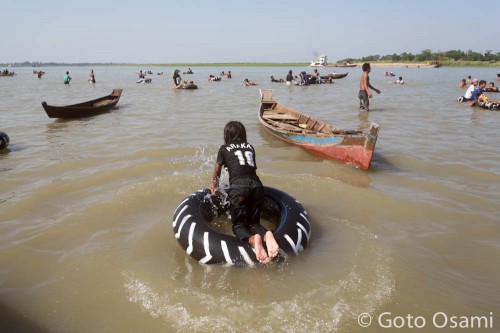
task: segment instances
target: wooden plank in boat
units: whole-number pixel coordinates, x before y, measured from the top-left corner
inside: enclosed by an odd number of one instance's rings
[[[286,114],[273,113],[269,113],[265,112],[263,115],[264,120],[265,119],[284,120],[298,120],[298,118],[292,115]]]
[[[110,104],[115,101],[113,99],[110,99],[106,100],[100,101],[94,104],[94,107],[102,106]]]
[[[267,122],[273,126],[283,130],[296,132],[301,133],[303,132],[303,129],[295,125],[283,122],[275,121],[270,119],[266,119]]]

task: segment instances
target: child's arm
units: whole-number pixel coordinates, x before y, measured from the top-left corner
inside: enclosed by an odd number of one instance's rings
[[[217,190],[219,186],[219,181],[221,173],[222,167],[222,166],[217,163],[215,163],[215,165],[212,178],[212,185],[210,188],[212,193],[215,193]]]

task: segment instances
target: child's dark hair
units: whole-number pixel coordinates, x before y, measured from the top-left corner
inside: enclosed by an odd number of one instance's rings
[[[237,121],[230,121],[225,125],[224,132],[224,140],[226,144],[233,142],[245,142],[247,141],[246,134],[246,130],[244,126],[241,122]]]
[[[362,65],[362,69],[364,72],[368,70],[369,68],[370,70],[371,65],[370,67],[370,63],[365,63]]]

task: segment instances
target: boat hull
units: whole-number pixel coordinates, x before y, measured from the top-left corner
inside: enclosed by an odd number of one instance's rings
[[[343,65],[335,65],[334,67],[349,68],[357,67],[357,65],[355,64],[345,64]]]
[[[319,68],[323,67],[327,68],[325,67],[339,67],[335,65],[319,65],[311,64],[308,66],[313,67],[319,67]]]
[[[81,103],[65,106],[55,106],[49,105],[44,101],[42,105],[49,118],[81,118],[93,116],[109,111],[116,106],[121,96],[122,90],[117,88],[109,95],[93,100]]]
[[[353,165],[363,170],[368,170],[370,166],[373,153],[373,150],[368,150],[363,146],[359,145],[351,146],[342,144],[342,139],[334,140],[328,142],[324,140],[311,140],[311,138],[295,135],[290,136],[267,128],[265,128],[268,133],[286,142],[297,146],[312,153],[321,157],[334,159],[342,163]]]
[[[332,73],[325,76],[321,76],[321,79],[325,79],[325,80],[330,78],[333,79],[341,79],[347,77],[348,73],[348,72],[344,73]]]
[[[297,146],[317,155],[355,166],[363,170],[368,170],[370,166],[380,127],[378,124],[371,124],[369,131],[365,133],[361,131],[353,130],[340,130],[325,122],[316,119],[287,107],[268,97],[273,94],[269,92],[264,100],[264,95],[271,90],[261,91],[262,96],[261,105],[259,112],[259,121],[266,131],[272,135],[286,142]]]

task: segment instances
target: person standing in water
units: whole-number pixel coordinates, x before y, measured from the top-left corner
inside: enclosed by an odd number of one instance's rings
[[[265,195],[263,186],[256,172],[255,150],[252,145],[247,142],[246,129],[240,121],[230,121],[224,127],[224,143],[219,149],[212,178],[211,193],[217,193],[222,167],[226,166],[228,170],[230,186],[228,193],[228,199],[230,203],[229,211],[231,216],[233,234],[243,243],[249,243],[254,250],[257,260],[264,265],[268,263],[279,253],[279,247],[272,232],[265,229],[260,223],[260,219]]]
[[[373,96],[370,90],[370,88],[374,90],[379,95],[381,91],[377,89],[370,84],[369,74],[371,71],[371,67],[369,63],[365,63],[362,67],[363,73],[361,77],[360,84],[360,88],[358,96],[360,103],[359,109],[362,110],[369,111],[369,99]]]
[[[180,74],[179,75],[180,70],[176,69],[174,70],[173,79],[174,86],[177,90],[178,89],[182,86],[182,80]]]
[[[69,71],[66,71],[66,73],[64,77],[64,84],[69,84],[71,79],[70,74],[69,76]]]
[[[96,83],[95,79],[94,72],[92,69],[90,72],[90,76],[88,81],[91,83]]]

